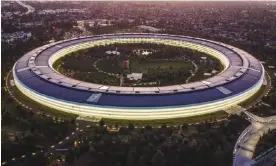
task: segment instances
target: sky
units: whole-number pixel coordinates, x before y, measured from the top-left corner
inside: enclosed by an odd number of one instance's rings
[[[235,2],[242,1],[265,1],[263,2],[268,1],[275,1],[276,3],[276,0],[32,0],[35,1],[168,1],[166,2],[173,1],[237,1]],[[16,1],[14,0],[0,0],[3,1]],[[20,0],[23,1],[31,1],[29,0]]]

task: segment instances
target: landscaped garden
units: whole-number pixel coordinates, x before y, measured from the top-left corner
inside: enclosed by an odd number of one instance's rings
[[[124,82],[123,86],[162,86],[179,84],[183,84],[188,82],[201,80],[214,75],[221,71],[223,68],[219,61],[212,57],[198,51],[189,49],[163,45],[144,43],[138,43],[134,44],[128,43],[130,44],[118,44],[102,46],[99,46],[74,52],[60,59],[54,63],[54,68],[61,73],[69,77],[88,82],[93,83],[120,86],[120,78],[124,77]],[[139,73],[143,76],[138,79],[130,79],[126,76],[132,73]],[[209,75],[205,77],[204,73],[209,73]]]

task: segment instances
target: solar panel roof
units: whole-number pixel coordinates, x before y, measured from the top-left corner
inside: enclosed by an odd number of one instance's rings
[[[23,84],[37,92],[60,99],[74,102],[89,103],[87,99],[95,94],[101,94],[101,95],[96,104],[99,105],[112,106],[141,107],[162,106],[185,105],[216,100],[240,93],[240,92],[248,89],[258,82],[263,73],[262,67],[257,59],[238,49],[227,48],[229,45],[219,45],[215,42],[187,37],[173,36],[154,34],[129,34],[127,35],[109,35],[85,38],[68,41],[58,42],[58,46],[51,44],[46,47],[41,47],[26,54],[21,58],[18,61],[15,66],[16,71],[18,70],[21,72],[16,72],[16,75]],[[189,41],[195,43],[199,43],[215,49],[225,54],[230,60],[231,66],[221,73],[214,77],[205,80],[187,84],[159,87],[126,87],[108,86],[88,83],[81,81],[72,79],[61,75],[49,67],[35,67],[31,69],[28,68],[28,61],[30,60],[29,65],[38,66],[48,66],[48,60],[55,52],[75,44],[91,41],[117,37],[124,38],[132,38],[136,37],[141,38],[158,38]],[[215,88],[222,85],[226,89],[232,92],[230,94],[225,94]],[[248,64],[250,69],[247,69]]]

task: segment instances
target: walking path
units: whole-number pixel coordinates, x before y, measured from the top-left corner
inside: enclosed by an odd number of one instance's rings
[[[100,70],[97,66],[97,62],[101,60],[102,59],[99,59],[95,61],[93,65],[95,69],[99,72],[103,73],[114,76],[118,78],[119,78],[119,75],[118,74],[110,73]]]
[[[191,76],[186,79],[186,83],[189,83],[190,79],[197,73],[198,69],[198,68],[197,64],[193,61],[191,61],[195,68],[195,70],[191,72]]]

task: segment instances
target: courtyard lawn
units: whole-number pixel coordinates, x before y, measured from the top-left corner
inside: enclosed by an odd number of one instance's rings
[[[120,80],[116,76],[105,74],[107,73],[95,72],[88,72],[90,73],[84,72],[77,72],[74,74],[74,78],[78,80],[82,80],[82,81],[94,83],[98,84],[102,84],[118,86],[120,85]]]
[[[183,50],[179,48],[159,45],[141,43],[139,44],[119,44],[112,46],[104,46],[82,50],[73,53],[56,61],[56,62],[53,66],[61,73],[69,77],[88,82],[100,84],[120,86],[119,76],[113,75],[121,73],[125,75],[131,73],[143,73],[142,80],[132,81],[126,79],[124,82],[124,86],[131,86],[142,85],[139,83],[145,83],[145,86],[150,86],[148,83],[154,82],[154,85],[165,86],[186,83],[188,78],[188,82],[201,80],[203,78],[207,78],[202,76],[206,69],[210,72],[213,70],[219,70],[218,67],[221,64],[213,58],[208,58],[208,61],[201,61],[201,56],[207,56],[207,55],[187,49]],[[147,56],[138,54],[137,49],[142,49],[151,50],[151,55]],[[120,53],[120,55],[106,55],[106,50],[113,50],[116,48]],[[129,70],[122,65],[125,60],[129,60]],[[191,72],[196,70],[194,77],[191,77]],[[196,67],[193,63],[197,63]]]
[[[78,55],[80,56],[67,56],[57,60],[53,65],[54,68],[58,70],[58,71],[62,73],[66,72],[66,70],[76,71],[87,72],[94,72],[98,71],[94,68],[94,62],[98,59],[94,59],[87,57],[89,56],[84,56]]]
[[[183,68],[181,67],[187,68],[189,69],[193,67],[192,63],[191,62],[187,62],[182,60],[149,60],[151,61],[143,60],[139,60],[131,59],[130,61],[130,65],[132,69],[132,72],[138,72],[145,73],[150,69],[157,69],[158,67],[162,68],[166,68],[169,69],[170,67],[175,68]],[[187,72],[189,72],[188,70]]]
[[[123,60],[109,59],[102,59],[100,60],[96,63],[96,67],[100,70],[108,73],[113,73],[117,74],[120,73],[123,68],[122,67]],[[119,64],[120,62],[121,64],[121,65]]]
[[[130,58],[132,59],[129,59],[131,71],[134,72],[141,73],[145,73],[150,69],[157,69],[158,67],[163,68],[171,68],[169,67],[178,68],[189,68],[187,69],[193,68],[193,66],[191,62],[187,62],[182,60],[147,60],[134,58]],[[99,60],[96,65],[100,70],[110,73],[114,73],[117,74],[123,70],[123,60],[107,59],[102,59],[104,60]]]

